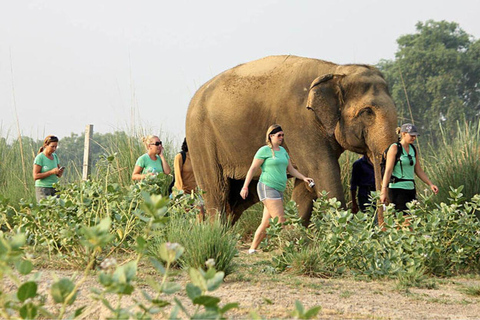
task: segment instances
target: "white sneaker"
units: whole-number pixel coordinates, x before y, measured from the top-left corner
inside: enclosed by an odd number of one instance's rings
[[[253,249],[249,249],[248,252],[248,254],[253,254],[257,253],[257,250]]]

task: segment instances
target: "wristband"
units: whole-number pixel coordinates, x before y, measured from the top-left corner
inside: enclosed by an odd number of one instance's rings
[[[248,188],[246,187],[242,187],[242,190],[248,190]]]

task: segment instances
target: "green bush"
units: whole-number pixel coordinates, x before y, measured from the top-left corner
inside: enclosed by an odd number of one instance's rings
[[[424,274],[447,276],[469,272],[480,272],[480,223],[473,213],[480,209],[480,196],[476,195],[469,201],[462,203],[463,195],[460,188],[450,190],[450,203],[443,203],[433,210],[429,209],[424,200],[412,202],[409,208],[410,218],[410,226],[406,226],[404,213],[395,211],[393,205],[389,205],[385,213],[385,225],[381,229],[373,223],[374,208],[370,208],[370,212],[353,214],[340,208],[340,203],[334,199],[328,199],[326,192],[314,204],[314,210],[311,223],[306,232],[309,240],[281,238],[286,231],[277,228],[277,243],[288,240],[287,245],[281,246],[281,253],[274,258],[278,268],[312,276],[338,275],[347,272],[354,275],[367,276],[371,278],[390,277],[401,279],[402,283],[409,282],[416,286]],[[301,228],[300,224],[292,224],[291,228]],[[306,237],[298,232],[302,239]],[[288,231],[290,235],[295,233]]]
[[[188,213],[183,212],[183,216],[176,214],[172,216],[168,225],[165,229],[164,239],[162,238],[155,239],[152,244],[150,250],[150,254],[158,257],[158,247],[160,243],[167,241],[173,243],[180,243],[185,249],[185,253],[179,260],[180,266],[184,268],[204,268],[205,260],[214,259],[217,270],[221,270],[227,275],[231,274],[234,270],[235,266],[233,262],[233,258],[238,252],[236,248],[238,237],[235,227],[230,227],[222,223],[219,218],[211,222],[198,222],[196,209],[192,208]]]

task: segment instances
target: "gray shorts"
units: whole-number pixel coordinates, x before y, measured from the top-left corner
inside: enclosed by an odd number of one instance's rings
[[[283,198],[283,192],[277,190],[266,185],[259,181],[257,185],[257,191],[260,201],[262,201],[266,199],[278,200],[282,200]]]
[[[48,196],[55,196],[56,192],[57,191],[53,188],[49,187],[35,187],[35,190],[37,202],[41,200],[41,199],[45,199]]]

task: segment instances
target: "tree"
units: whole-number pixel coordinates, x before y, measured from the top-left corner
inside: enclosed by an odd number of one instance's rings
[[[420,22],[416,24],[417,33],[402,36],[397,40],[398,48],[395,61],[382,60],[378,66],[384,73],[389,84],[392,96],[397,106],[400,122],[412,121],[421,128],[424,133],[435,139],[440,124],[447,130],[453,133],[456,128],[456,121],[476,121],[480,113],[480,41],[476,41],[454,22],[428,20],[425,24]]]

